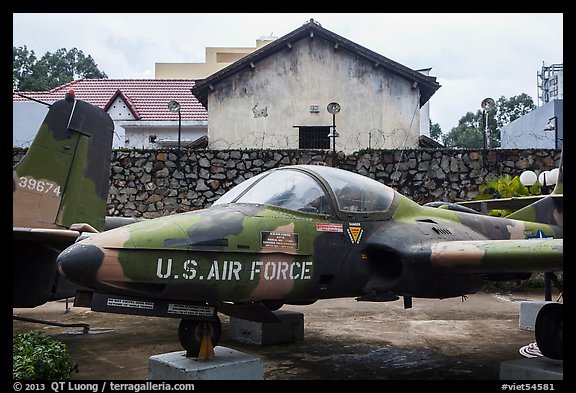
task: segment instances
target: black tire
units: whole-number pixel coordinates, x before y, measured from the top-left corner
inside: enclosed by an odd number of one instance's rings
[[[187,352],[187,357],[194,357],[199,354],[205,327],[209,330],[212,346],[216,347],[221,337],[222,329],[220,318],[205,321],[181,319],[178,330],[178,337],[181,345]]]
[[[563,303],[550,303],[543,306],[538,313],[535,322],[535,336],[538,347],[543,356],[557,360],[563,360]]]

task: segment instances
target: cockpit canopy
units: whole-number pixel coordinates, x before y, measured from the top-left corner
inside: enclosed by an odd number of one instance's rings
[[[348,171],[331,167],[315,165],[295,165],[274,169],[255,176],[243,182],[229,191],[216,201],[214,205],[229,203],[251,203],[277,206],[288,209],[330,215],[335,212],[354,213],[383,213],[388,211],[394,198],[395,192],[387,186],[373,179]]]

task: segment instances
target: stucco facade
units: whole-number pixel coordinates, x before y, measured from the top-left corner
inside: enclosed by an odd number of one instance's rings
[[[320,37],[299,39],[284,49],[260,60],[251,67],[245,68],[218,82],[208,96],[209,119],[208,130],[211,149],[240,149],[253,148],[276,149],[299,149],[301,127],[326,126],[330,131],[334,120],[339,136],[336,140],[336,150],[348,153],[367,148],[412,148],[418,145],[420,114],[420,92],[413,82],[395,73],[390,72],[344,48],[336,48],[333,43]],[[341,111],[333,117],[325,108],[330,101],[341,104]]]

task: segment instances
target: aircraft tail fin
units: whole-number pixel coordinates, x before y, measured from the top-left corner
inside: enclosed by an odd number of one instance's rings
[[[551,193],[533,203],[506,216],[508,218],[541,223],[546,224],[563,226],[563,154],[560,159],[558,170],[558,175],[555,187]]]
[[[562,153],[559,164],[558,169],[558,175],[556,183],[554,188],[551,194],[557,194],[562,195],[563,193],[563,151]]]
[[[13,168],[13,223],[14,227],[39,228],[68,228],[75,223],[87,223],[100,231],[104,228],[107,198],[109,186],[111,155],[114,124],[108,114],[101,109],[84,101],[75,99],[74,92],[69,92],[63,100],[56,101],[52,104],[25,156]]]

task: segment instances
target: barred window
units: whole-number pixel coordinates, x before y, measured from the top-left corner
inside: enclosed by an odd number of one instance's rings
[[[330,140],[328,137],[330,130],[330,126],[308,126],[304,127],[302,125],[299,129],[299,149],[330,149]]]

